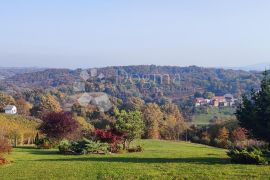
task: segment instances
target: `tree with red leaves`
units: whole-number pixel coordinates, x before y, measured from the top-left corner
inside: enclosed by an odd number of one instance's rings
[[[51,112],[44,116],[43,121],[43,122],[40,127],[41,132],[45,134],[49,138],[55,140],[69,139],[71,140],[75,139],[80,138],[80,131],[78,122],[74,119],[72,117],[70,113],[62,112]]]
[[[234,141],[245,141],[247,139],[247,135],[248,131],[244,128],[238,128],[234,130],[232,134],[232,137]]]

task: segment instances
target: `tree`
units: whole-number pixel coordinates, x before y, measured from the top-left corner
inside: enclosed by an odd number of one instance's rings
[[[39,102],[38,106],[33,107],[31,110],[32,115],[42,117],[40,116],[47,114],[45,113],[56,112],[60,112],[62,111],[61,107],[59,103],[54,96],[51,95],[41,96],[40,103]]]
[[[81,130],[84,136],[89,136],[94,130],[93,124],[92,126],[91,124],[87,122],[85,118],[80,116],[76,116],[75,119],[79,124],[81,128]]]
[[[129,148],[129,144],[135,139],[137,138],[141,138],[142,135],[144,131],[144,123],[142,119],[142,115],[141,112],[137,111],[132,111],[128,112],[124,111],[125,110],[119,111],[117,108],[115,111],[115,115],[117,120],[115,126],[116,130],[121,133],[124,134],[124,143],[123,148],[125,149]]]
[[[80,133],[79,124],[75,119],[73,119],[70,113],[62,112],[50,112],[52,113],[48,113],[43,119],[43,122],[39,128],[41,132],[45,134],[48,138],[50,138],[54,140],[71,139],[75,139],[80,137]]]
[[[129,99],[128,97],[127,103],[125,105],[125,109],[128,111],[141,111],[145,103],[141,98],[135,97],[130,97]]]
[[[6,107],[4,106],[10,105],[14,105],[16,104],[14,98],[12,96],[2,93],[0,93],[0,111],[4,111],[2,110]]]
[[[24,115],[28,116],[26,115],[30,115],[31,104],[27,102],[22,98],[20,98],[16,100],[16,102],[18,114]]]
[[[222,127],[224,128],[219,129],[218,133],[218,137],[217,138],[221,141],[227,141],[229,137],[229,131],[226,127]]]
[[[157,139],[160,137],[160,133],[159,130],[160,124],[163,118],[163,114],[160,108],[157,104],[153,103],[150,103],[146,105],[143,110],[143,117],[145,125],[145,137],[151,139]]]
[[[252,90],[249,96],[245,95],[244,94],[242,98],[242,102],[238,107],[236,113],[237,118],[240,122],[240,126],[247,129],[254,137],[260,139],[260,140],[264,140],[270,143],[270,79],[266,70],[263,74],[263,78],[261,82],[260,90],[256,91]]]
[[[205,92],[203,95],[204,98],[209,99],[213,98],[215,95],[213,92]]]
[[[182,115],[177,105],[171,103],[167,103],[161,108],[164,115],[163,121],[160,122],[162,122],[160,128],[162,138],[174,140],[179,140],[181,132],[182,134],[186,128],[186,124]]]
[[[248,131],[244,128],[239,128],[235,129],[232,133],[232,139],[235,141],[245,141],[247,139],[247,135]]]

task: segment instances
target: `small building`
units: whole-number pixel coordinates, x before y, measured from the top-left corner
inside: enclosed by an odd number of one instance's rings
[[[223,96],[215,96],[210,99],[206,99],[202,97],[196,98],[194,100],[195,107],[199,107],[205,105],[209,105],[215,107],[235,107],[238,101],[234,97],[232,94],[226,94]]]
[[[4,109],[5,113],[8,114],[16,114],[17,113],[17,109],[16,106],[12,105],[7,105]]]
[[[208,103],[206,99],[202,98],[196,98],[195,101],[195,106],[198,107],[204,105]]]
[[[228,106],[234,106],[235,102],[234,96],[231,94],[225,94],[224,96],[228,104]]]
[[[223,106],[227,106],[226,100],[224,96],[216,96],[212,98],[211,101],[211,105],[215,106],[216,107]]]

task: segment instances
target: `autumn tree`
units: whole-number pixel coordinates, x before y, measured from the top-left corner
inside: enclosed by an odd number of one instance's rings
[[[140,99],[142,98],[135,97],[132,97],[128,98],[124,108],[129,111],[141,111],[145,103],[144,100]]]
[[[93,124],[92,126],[91,124],[87,122],[85,118],[80,116],[77,116],[73,118],[78,122],[79,126],[80,124],[81,131],[84,136],[90,136],[90,135],[94,130]]]
[[[244,128],[238,127],[240,128],[235,129],[232,133],[232,137],[233,141],[245,141],[247,139],[247,135],[248,131]]]
[[[222,127],[224,128],[219,129],[217,138],[221,141],[225,141],[228,140],[229,136],[229,131],[226,127]]]
[[[160,133],[159,130],[160,124],[163,118],[163,114],[160,108],[157,104],[153,103],[148,103],[143,109],[143,117],[145,125],[145,137],[151,139],[157,139],[160,137]]]
[[[164,115],[163,121],[161,121],[160,129],[162,138],[168,139],[172,139],[174,140],[178,139],[179,140],[181,133],[185,132],[184,131],[187,127],[183,117],[177,105],[171,103],[167,103],[161,108]]]
[[[62,110],[60,104],[56,99],[54,96],[51,95],[41,96],[40,103],[36,106],[31,109],[31,111],[32,115],[41,117],[43,115],[47,113],[54,112],[61,112]]]
[[[54,139],[52,140],[72,139],[76,139],[80,137],[80,133],[79,124],[75,119],[73,119],[70,113],[62,112],[53,112],[46,114],[46,115],[43,119],[43,121],[39,129],[43,133],[49,138]]]
[[[20,98],[16,100],[16,103],[18,115],[19,114],[28,116],[26,115],[30,115],[30,110],[32,106],[31,105],[31,104],[26,101],[22,98]]]
[[[9,95],[2,93],[0,93],[0,111],[4,111],[2,110],[6,107],[4,106],[11,105],[15,105],[16,103],[13,97]]]
[[[143,121],[141,112],[137,111],[132,111],[126,112],[125,110],[119,111],[117,108],[115,111],[115,115],[117,120],[115,124],[115,127],[118,132],[124,135],[124,146],[123,144],[124,149],[130,148],[129,147],[129,145],[133,140],[137,138],[141,138],[142,135],[144,131],[144,123]]]

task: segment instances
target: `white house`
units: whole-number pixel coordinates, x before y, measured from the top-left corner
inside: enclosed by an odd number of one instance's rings
[[[4,109],[5,113],[8,114],[16,114],[17,113],[17,109],[16,106],[12,105],[7,105]]]

